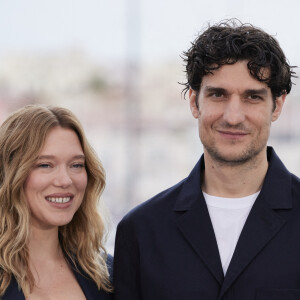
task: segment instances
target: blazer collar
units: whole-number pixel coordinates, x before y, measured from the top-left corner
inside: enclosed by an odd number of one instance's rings
[[[272,147],[267,147],[267,157],[269,164],[268,170],[263,184],[259,198],[264,198],[272,209],[287,209],[292,208],[291,187],[291,175],[277,155]],[[175,211],[185,211],[191,209],[196,202],[199,201],[199,197],[203,197],[201,186],[202,177],[202,173],[205,167],[204,160],[204,156],[203,154],[195,166],[188,177],[186,178],[179,196],[176,201],[174,208]]]
[[[201,189],[201,171],[204,167],[203,155],[200,160],[196,165],[189,176],[185,181],[176,201],[174,209],[177,213],[176,223],[179,230],[210,271],[221,287],[224,277],[221,262],[215,237],[212,225],[204,198]]]
[[[291,185],[292,181],[292,177],[291,174],[286,168],[275,152],[272,147],[267,147],[267,155],[269,166],[261,191],[260,196],[264,198],[271,208],[276,209],[288,209],[292,208],[292,199],[291,195],[292,189]]]
[[[292,209],[292,204],[291,185],[292,177],[275,153],[273,149],[268,148],[269,167],[262,189],[253,206],[250,212],[242,231],[226,274],[220,293],[220,300],[238,277],[256,257],[280,231],[286,223],[286,219],[275,210],[278,209]]]
[[[199,195],[203,196],[201,186],[201,174],[204,169],[204,155],[202,155],[200,159],[195,166],[188,177],[184,180],[184,183],[180,193],[178,197],[177,198],[174,208],[175,211],[185,211],[190,209],[199,199]]]

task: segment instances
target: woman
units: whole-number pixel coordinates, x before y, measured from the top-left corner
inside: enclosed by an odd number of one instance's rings
[[[103,218],[98,214],[97,204],[105,184],[105,175],[101,163],[87,141],[81,125],[78,120],[69,110],[63,108],[32,105],[23,108],[10,115],[0,127],[0,299],[79,299],[112,299],[111,289],[108,270],[111,266],[111,258],[107,256],[103,245],[104,231]]]

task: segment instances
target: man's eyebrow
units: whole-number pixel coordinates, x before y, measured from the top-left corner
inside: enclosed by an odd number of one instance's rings
[[[226,89],[217,87],[210,86],[206,86],[204,89],[205,92],[207,93],[214,92],[223,93],[227,93]]]
[[[243,93],[248,94],[255,94],[262,95],[266,96],[268,93],[267,89],[266,88],[263,88],[259,89],[249,89],[245,90],[245,92]]]
[[[258,89],[248,89],[244,91],[244,94],[255,94],[262,95],[266,96],[268,94],[268,90],[265,88],[262,88]],[[206,93],[216,92],[226,94],[227,92],[227,90],[223,88],[215,87],[211,86],[207,86],[203,88]]]

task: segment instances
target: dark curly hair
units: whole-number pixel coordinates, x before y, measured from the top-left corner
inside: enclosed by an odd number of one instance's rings
[[[262,30],[250,24],[243,24],[237,19],[230,19],[209,27],[201,34],[196,39],[189,50],[183,53],[183,58],[186,65],[186,70],[187,82],[182,84],[186,87],[183,88],[184,96],[190,88],[199,93],[203,76],[208,74],[226,64],[233,64],[240,60],[246,60],[251,75],[256,79],[267,84],[272,93],[273,99],[291,91],[292,84],[291,77],[296,77],[293,69],[296,66],[290,66],[280,46],[276,39]],[[269,76],[266,78],[263,72],[264,67],[269,70]]]

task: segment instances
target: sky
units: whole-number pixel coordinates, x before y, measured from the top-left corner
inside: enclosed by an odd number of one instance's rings
[[[300,41],[299,26],[299,14],[300,2],[296,0],[218,0],[212,1],[204,0],[25,0],[0,0],[0,56],[9,53],[40,53],[78,49],[100,62],[115,61],[123,61],[127,59],[137,59],[143,62],[151,62],[159,60],[179,60],[182,52],[188,48],[198,32],[209,22],[214,23],[226,18],[237,17],[244,22],[250,22],[276,36],[289,59],[291,64],[299,64]]]

